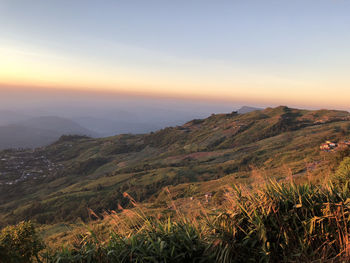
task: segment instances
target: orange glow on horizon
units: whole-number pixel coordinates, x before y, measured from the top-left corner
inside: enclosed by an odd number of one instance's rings
[[[211,103],[236,103],[258,105],[270,105],[274,106],[283,105],[294,105],[298,107],[308,108],[313,107],[319,108],[340,109],[350,110],[345,98],[345,103],[340,103],[336,105],[327,102],[327,99],[322,101],[324,103],[320,103],[320,100],[316,101],[311,101],[306,98],[300,98],[280,99],[279,97],[259,96],[259,93],[254,96],[228,96],[225,94],[220,94],[214,95],[210,94],[190,93],[185,94],[173,92],[172,90],[165,90],[162,92],[156,92],[134,87],[129,88],[105,87],[90,87],[74,86],[48,85],[37,85],[21,83],[21,84],[0,83],[0,92],[39,92],[51,94],[66,92],[68,94],[88,94],[96,96],[107,97],[120,96],[141,97],[155,99],[173,99],[186,100],[201,101]]]
[[[96,94],[118,94],[128,96],[136,96],[158,98],[172,98],[186,100],[195,100],[217,102],[238,102],[262,105],[299,105],[309,107],[331,107],[348,108],[348,100],[350,93],[348,86],[348,80],[345,75],[333,76],[316,74],[312,75],[294,74],[278,74],[273,71],[265,71],[261,69],[240,68],[213,62],[209,67],[207,61],[198,61],[189,65],[183,62],[187,66],[167,69],[147,67],[141,68],[116,64],[111,65],[102,61],[96,64],[91,61],[39,50],[8,46],[0,47],[0,91],[15,89],[26,91],[30,90],[59,91],[90,92]],[[337,86],[336,92],[330,87]]]

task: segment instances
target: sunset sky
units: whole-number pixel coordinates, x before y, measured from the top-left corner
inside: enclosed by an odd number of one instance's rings
[[[82,91],[114,92],[132,95],[210,100],[241,101],[254,104],[293,105],[350,109],[350,0],[278,0],[254,1],[246,0],[214,1],[200,0],[166,1],[141,0],[119,1],[59,0],[55,1],[39,0],[32,1],[20,0],[0,0],[0,91],[4,96],[9,90],[44,89],[76,89]]]

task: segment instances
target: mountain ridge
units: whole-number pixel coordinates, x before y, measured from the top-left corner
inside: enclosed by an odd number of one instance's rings
[[[239,114],[243,114],[248,113],[254,111],[259,111],[264,109],[262,108],[260,108],[248,106],[243,106],[237,110],[238,115]]]
[[[30,179],[8,172],[7,179],[0,180],[0,219],[15,222],[19,220],[34,218],[42,223],[70,221],[79,217],[86,218],[86,206],[98,213],[110,209],[118,209],[118,202],[123,206],[129,205],[122,193],[127,192],[139,202],[148,203],[161,207],[162,189],[166,186],[174,192],[174,198],[181,200],[185,197],[189,187],[196,187],[191,195],[200,195],[209,191],[215,193],[228,182],[248,184],[252,182],[252,167],[260,167],[269,172],[269,177],[281,180],[285,177],[285,166],[291,175],[302,180],[308,174],[319,174],[329,169],[328,159],[319,149],[320,144],[326,140],[346,140],[350,134],[350,114],[344,111],[324,110],[312,111],[294,109],[282,106],[243,114],[232,113],[224,114],[214,114],[205,119],[196,119],[179,126],[165,128],[155,132],[137,135],[125,134],[96,139],[83,136],[62,136],[59,141],[46,147],[39,148],[31,152],[2,152],[0,158],[18,160],[29,163],[36,162],[42,173],[28,172],[37,179]],[[9,162],[5,161],[1,167],[9,166]],[[13,165],[18,165],[19,161],[14,161]],[[10,216],[9,211],[14,211]]]

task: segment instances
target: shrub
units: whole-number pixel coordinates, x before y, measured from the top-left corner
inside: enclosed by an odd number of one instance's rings
[[[34,226],[31,222],[22,222],[14,226],[8,226],[1,230],[0,235],[0,263],[26,263],[31,262],[32,258],[38,258],[38,254],[43,248],[43,244],[41,240],[36,233]]]
[[[350,179],[350,157],[346,157],[340,164],[332,180],[335,185],[340,186],[344,185],[349,183]]]

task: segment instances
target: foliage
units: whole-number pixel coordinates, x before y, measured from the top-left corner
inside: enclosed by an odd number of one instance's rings
[[[158,221],[154,222],[146,220],[141,228],[131,235],[124,237],[117,233],[112,233],[110,241],[105,245],[91,232],[89,236],[84,236],[81,240],[78,246],[71,250],[65,248],[53,254],[46,254],[45,258],[47,262],[109,262],[121,262],[125,263],[134,262],[201,262],[210,262],[211,257],[208,255],[204,257],[207,246],[197,228],[190,224],[173,222],[169,219],[168,221],[162,223]]]
[[[310,184],[303,185],[285,184],[270,182],[264,189],[253,192],[245,192],[240,188],[236,187],[225,194],[227,202],[231,203],[232,207],[217,215],[207,218],[208,228],[198,227],[202,224],[190,223],[186,221],[174,222],[170,220],[166,222],[146,220],[138,226],[137,231],[132,231],[127,235],[113,234],[109,242],[105,244],[100,241],[83,238],[79,246],[72,250],[65,249],[56,253],[50,261],[66,258],[67,262],[87,262],[90,257],[96,262],[259,262],[311,262],[316,260],[327,261],[344,261],[349,257],[350,205],[350,191],[347,186],[339,187],[321,187]]]
[[[333,183],[339,186],[343,185],[348,184],[350,183],[350,157],[346,157],[340,164],[333,178]]]
[[[151,205],[156,200],[158,206],[152,207],[172,215],[173,211],[162,196],[164,187],[175,189],[176,202],[181,203],[185,209],[191,209],[191,203],[203,200],[204,193],[210,192],[214,196],[205,206],[218,210],[229,201],[233,205],[218,215],[216,210],[208,218],[208,228],[204,228],[204,221],[202,217],[199,226],[195,222],[199,217],[177,221],[172,218],[170,222],[144,219],[143,224],[130,227],[129,232],[121,233],[116,229],[109,240],[98,239],[92,230],[89,235],[81,235],[74,247],[65,247],[58,251],[47,251],[45,258],[48,262],[143,262],[172,262],[174,256],[179,261],[215,261],[208,255],[215,255],[218,262],[268,261],[273,262],[288,261],[301,262],[321,258],[327,260],[337,260],[345,256],[348,248],[348,194],[346,156],[350,155],[350,147],[342,151],[320,152],[319,145],[326,140],[339,141],[347,139],[350,114],[336,111],[307,111],[280,107],[241,115],[233,114],[218,114],[202,120],[195,120],[178,127],[168,128],[149,134],[141,135],[123,135],[96,139],[78,136],[64,136],[55,144],[32,151],[0,152],[1,158],[14,160],[20,164],[22,154],[44,158],[46,166],[38,167],[29,161],[24,164],[35,171],[42,168],[61,167],[54,173],[48,169],[35,179],[21,180],[22,170],[16,176],[3,173],[0,186],[0,226],[14,224],[24,220],[34,220],[39,223],[76,222],[81,218],[85,223],[91,218],[90,209],[96,212],[96,222],[102,211],[126,209],[132,206],[122,193],[127,192],[138,202]],[[334,187],[330,188],[311,185],[292,185],[272,183],[262,191],[236,189],[229,192],[223,190],[233,182],[248,185],[254,181],[254,169],[264,168],[264,175],[284,181],[283,170],[289,170],[291,177],[306,181],[306,175],[317,183],[324,180],[327,171],[334,172],[339,165],[338,173],[333,179]],[[6,161],[0,163],[0,170],[6,170]],[[5,249],[2,243],[0,251],[4,254]],[[17,253],[15,248],[9,253]],[[13,254],[15,262],[19,258]],[[31,255],[36,256],[37,250]]]
[[[125,210],[127,217],[123,219],[115,213],[116,225],[108,241],[102,238],[98,233],[91,230],[86,234],[82,234],[77,237],[73,247],[63,247],[57,251],[48,250],[42,255],[41,260],[48,263],[54,262],[69,263],[105,262],[110,263],[121,262],[233,262],[346,262],[350,257],[350,244],[349,240],[350,224],[350,190],[347,185],[340,187],[322,187],[311,184],[299,185],[292,183],[279,183],[271,181],[265,188],[254,191],[247,191],[239,187],[235,187],[224,194],[227,208],[220,213],[204,214],[200,222],[193,218],[180,217],[176,219],[163,220],[147,217],[140,211]],[[1,244],[7,244],[6,250],[2,245],[2,252],[11,251],[7,256],[7,262],[29,262],[32,257],[37,255],[42,246],[37,237],[30,222],[13,227],[7,227],[3,231]],[[17,240],[17,235],[22,236],[20,242],[11,243],[5,240]],[[120,229],[129,222],[128,229]],[[18,229],[29,229],[28,233]],[[15,232],[19,234],[7,234]],[[32,251],[27,253],[22,251]]]
[[[37,234],[35,230],[34,225],[30,222],[22,222],[17,225],[13,226],[8,226],[1,230],[0,235],[0,263],[26,263],[30,262],[32,258],[37,258],[40,251],[44,248],[41,240]]]
[[[313,185],[278,184],[272,181],[264,191],[243,194],[240,188],[234,188],[232,199],[235,205],[235,209],[226,211],[219,216],[210,224],[216,235],[213,247],[218,262],[312,262],[316,260],[332,260],[339,261],[349,257],[350,207],[350,193],[347,187],[341,189],[317,187]]]

